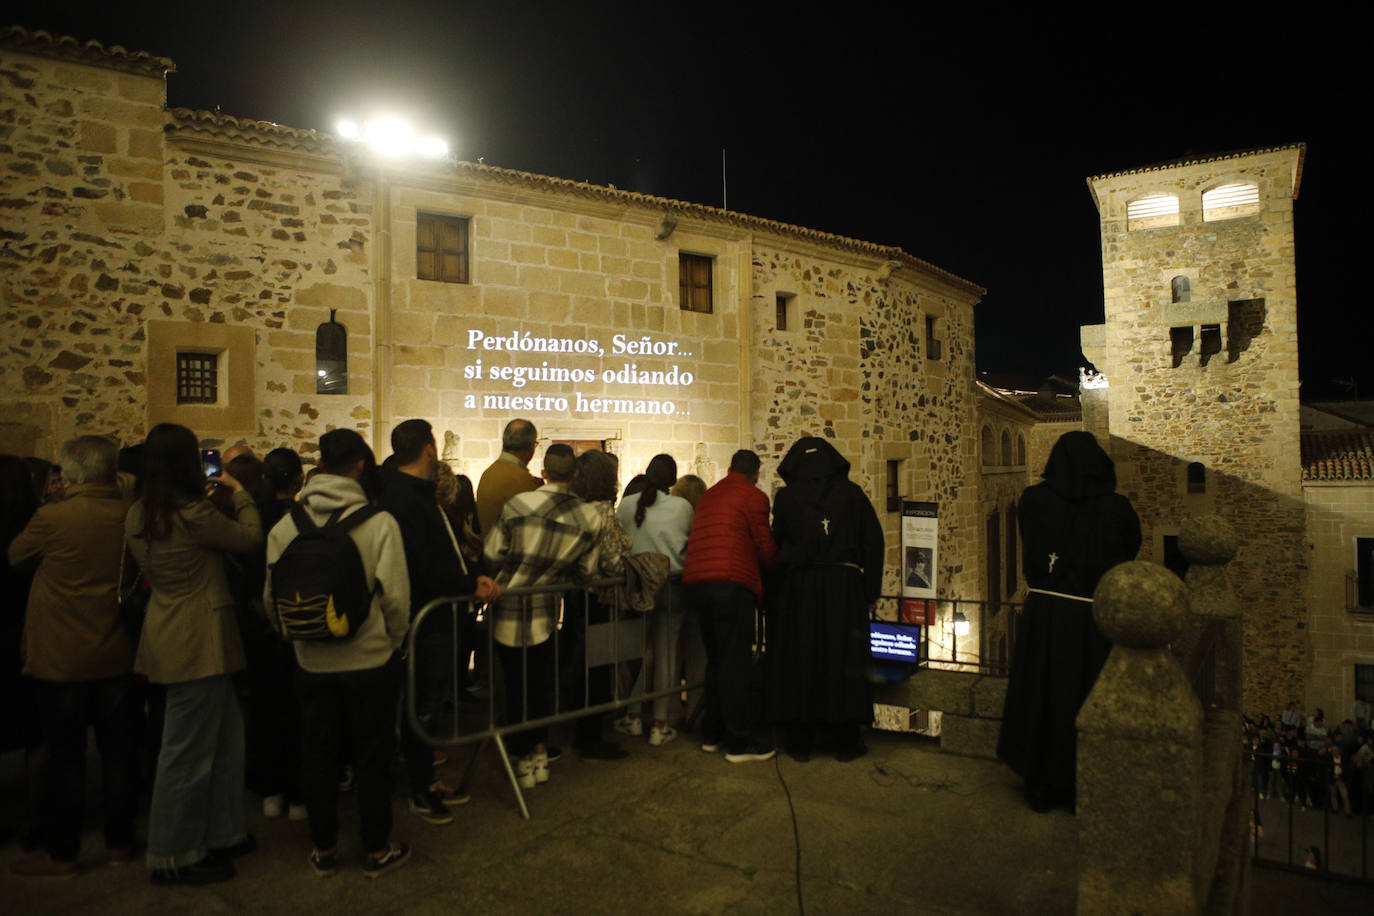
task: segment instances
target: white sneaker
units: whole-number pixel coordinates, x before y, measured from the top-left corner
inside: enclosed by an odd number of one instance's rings
[[[284,796],[280,794],[264,797],[262,803],[263,816],[269,818],[273,818],[281,816],[285,811],[285,800]]]
[[[532,789],[536,784],[535,763],[533,758],[522,758],[516,761],[516,770],[518,785],[523,789]]]
[[[639,716],[629,715],[628,714],[614,721],[614,727],[617,732],[631,736],[641,736],[643,733],[643,725],[642,720]]]
[[[660,746],[674,740],[678,736],[678,732],[670,726],[665,725],[662,729],[655,725],[651,729],[648,740],[648,743],[652,746]]]
[[[536,754],[533,759],[533,768],[534,778],[536,783],[545,783],[549,780],[548,759],[547,753],[542,752]]]
[[[307,807],[302,803],[298,804],[291,804],[288,809],[288,819],[291,821],[305,821],[309,818]]]

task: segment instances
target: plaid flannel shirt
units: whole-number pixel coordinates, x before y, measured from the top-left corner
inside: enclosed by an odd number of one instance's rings
[[[484,544],[485,559],[503,589],[541,585],[593,578],[598,574],[601,530],[605,517],[592,506],[558,485],[550,484],[509,498]],[[561,592],[499,599],[491,616],[494,641],[505,646],[530,646],[545,642],[556,629]]]

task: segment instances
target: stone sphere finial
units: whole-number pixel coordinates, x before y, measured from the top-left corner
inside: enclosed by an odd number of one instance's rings
[[[1133,648],[1155,648],[1164,646],[1176,638],[1181,631],[1188,613],[1188,599],[1186,587],[1172,572],[1160,565],[1144,561],[1130,561],[1115,566],[1104,575],[1094,592],[1094,617],[1102,632],[1114,643]]]
[[[1240,541],[1233,527],[1219,515],[1207,514],[1186,519],[1180,527],[1178,540],[1180,551],[1191,564],[1217,566],[1229,563],[1236,555]]]

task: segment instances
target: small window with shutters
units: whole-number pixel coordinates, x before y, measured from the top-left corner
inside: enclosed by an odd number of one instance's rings
[[[1221,185],[1203,192],[1202,197],[1202,214],[1204,222],[1223,220],[1259,214],[1259,194],[1257,184],[1234,183]]]
[[[679,256],[680,309],[687,311],[709,313],[713,312],[712,290],[712,277],[713,259],[709,256],[699,255],[682,252]]]
[[[470,220],[463,217],[418,213],[417,218],[416,241],[417,279],[466,284],[470,282]]]
[[[1179,201],[1177,196],[1171,194],[1157,193],[1143,196],[1131,201],[1127,205],[1127,231],[1134,231],[1142,229],[1175,226],[1179,225]]]

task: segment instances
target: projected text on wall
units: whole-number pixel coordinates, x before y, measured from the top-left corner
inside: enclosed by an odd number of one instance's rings
[[[594,415],[672,416],[690,414],[689,406],[681,402],[696,377],[683,363],[694,356],[681,342],[621,333],[600,337],[538,337],[527,331],[496,335],[474,328],[468,330],[466,348],[472,359],[464,368],[464,379],[486,383],[482,387],[509,386],[510,392],[467,393],[463,407],[534,413],[561,413],[570,411]]]

